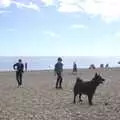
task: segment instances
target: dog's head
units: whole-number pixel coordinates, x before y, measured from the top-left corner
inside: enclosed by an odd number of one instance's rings
[[[102,78],[100,74],[95,73],[95,75],[93,79],[91,80],[94,82],[98,85],[100,84],[104,84],[102,83],[106,80],[103,78]]]

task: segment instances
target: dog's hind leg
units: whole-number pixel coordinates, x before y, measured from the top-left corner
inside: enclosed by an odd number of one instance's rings
[[[76,101],[76,98],[77,94],[74,93],[74,98],[73,102],[75,105]]]
[[[80,102],[84,101],[81,99],[82,94],[80,92],[79,95],[79,102]]]
[[[90,94],[88,96],[89,105],[93,105],[92,100],[93,96],[94,95]]]

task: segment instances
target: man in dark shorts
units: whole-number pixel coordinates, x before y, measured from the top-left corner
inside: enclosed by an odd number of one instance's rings
[[[25,71],[27,72],[28,65],[26,61],[25,64]]]
[[[74,61],[73,66],[73,73],[77,73],[77,65]]]
[[[63,88],[62,87],[62,82],[63,78],[62,77],[63,68],[62,57],[61,59],[59,56],[58,61],[55,65],[55,67],[54,72],[55,70],[55,76],[57,74],[56,88]],[[58,86],[59,83],[59,87]]]
[[[24,70],[24,66],[21,59],[19,59],[17,63],[13,65],[13,69],[16,70],[16,79],[18,83],[18,87],[22,85],[22,77]]]

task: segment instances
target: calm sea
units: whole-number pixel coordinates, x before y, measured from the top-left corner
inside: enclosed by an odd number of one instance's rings
[[[0,71],[6,71],[13,70],[13,64],[17,62],[19,58],[21,58],[23,61],[23,63],[27,62],[28,64],[28,69],[31,70],[42,70],[53,69],[54,67],[55,62],[56,64],[57,58],[57,57],[0,57]],[[95,64],[96,67],[99,67],[101,63],[102,64],[109,64],[110,67],[119,67],[118,61],[120,61],[120,57],[92,57],[90,56],[82,57],[78,56],[80,57],[62,57],[63,59],[64,69],[65,67],[67,69],[72,68],[74,60],[77,64],[78,68],[87,68],[91,65],[89,64]]]

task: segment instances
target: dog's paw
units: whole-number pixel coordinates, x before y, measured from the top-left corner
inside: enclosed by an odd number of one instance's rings
[[[94,105],[92,104],[94,103],[89,103],[90,106]]]
[[[106,106],[110,104],[107,102],[104,103],[105,107]]]

